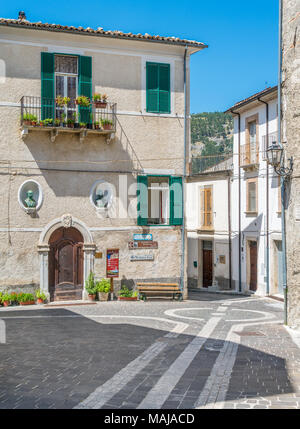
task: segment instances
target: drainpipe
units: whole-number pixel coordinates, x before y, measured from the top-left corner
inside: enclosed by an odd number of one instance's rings
[[[285,183],[286,185],[285,178],[281,175],[281,213],[282,235],[282,241],[283,261],[282,265],[283,277],[284,308],[284,324],[287,325],[287,275],[286,252],[286,240],[285,207]],[[278,143],[283,150],[283,146],[281,140],[281,95],[282,73],[282,0],[279,0],[279,32],[278,55],[278,60],[279,64],[278,71]]]
[[[266,294],[269,295],[270,291],[270,260],[269,239],[269,165],[270,164],[266,163],[266,230],[267,244],[266,242],[267,250],[267,258],[266,263],[267,267],[266,271],[267,277]],[[258,97],[258,101],[266,105],[266,132],[267,146],[268,148],[269,142],[269,104],[259,98]]]
[[[183,212],[183,222],[181,232],[181,253],[182,251],[181,260],[181,283],[180,285],[182,293],[184,293],[184,285],[185,263],[185,193],[186,171],[186,164],[187,142],[187,102],[186,97],[187,99],[186,86],[186,58],[188,49],[186,45],[184,55],[184,149],[183,172],[182,190]]]
[[[232,255],[231,236],[231,186],[230,179],[231,181],[230,173],[228,173],[228,182],[227,180],[228,186],[228,228],[229,248],[229,288],[232,289]]]
[[[242,292],[241,268],[242,263],[241,262],[241,188],[240,159],[240,146],[241,122],[241,117],[239,112],[234,112],[231,108],[231,113],[234,114],[238,115],[238,191],[239,213],[239,218],[238,227],[239,231],[238,235],[239,247],[239,292]]]

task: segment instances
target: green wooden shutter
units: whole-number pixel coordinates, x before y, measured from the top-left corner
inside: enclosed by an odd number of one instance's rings
[[[148,63],[147,61],[146,66],[146,108],[147,112],[151,112],[158,113],[159,111],[159,68],[158,64],[154,63]]]
[[[182,225],[183,221],[183,206],[182,177],[171,177],[170,180],[170,224],[173,225]]]
[[[170,65],[168,64],[160,64],[159,67],[159,112],[162,113],[170,113]]]
[[[137,224],[140,225],[147,225],[148,221],[148,180],[147,176],[138,176],[137,179]]]
[[[86,56],[79,56],[79,74],[78,78],[79,80],[78,91],[78,95],[83,95],[87,97],[91,100],[92,98],[92,57]],[[79,118],[80,122],[90,123],[92,122],[91,113],[91,107],[79,106]]]
[[[54,118],[54,111],[55,107],[54,102],[54,54],[46,52],[41,52],[41,115],[42,119],[50,118]]]

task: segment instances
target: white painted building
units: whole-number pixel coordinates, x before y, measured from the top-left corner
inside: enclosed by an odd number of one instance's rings
[[[227,113],[232,113],[234,120],[233,175],[232,190],[232,272],[233,286],[237,292],[251,292],[261,295],[282,295],[282,280],[281,263],[282,253],[281,230],[281,203],[279,178],[272,168],[266,163],[266,153],[267,141],[271,142],[277,139],[277,86],[265,90],[235,104]]]
[[[204,168],[202,172],[196,175],[190,176],[187,181],[186,204],[188,251],[188,284],[189,288],[196,288],[204,291],[227,290],[231,288],[231,266],[230,261],[231,257],[230,244],[230,200],[232,168],[232,157],[225,156],[222,162],[216,163],[212,160],[215,165],[209,168]]]

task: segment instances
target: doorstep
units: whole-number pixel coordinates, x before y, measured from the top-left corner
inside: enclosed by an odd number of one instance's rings
[[[209,287],[207,288],[188,288],[188,292],[198,292],[203,293],[220,294],[233,295],[246,296],[250,296],[253,295],[248,292],[240,292],[233,290],[217,290],[213,289],[213,290]]]
[[[58,307],[71,306],[75,306],[92,305],[97,305],[97,302],[95,301],[80,301],[76,300],[78,301],[54,301],[47,304],[44,304],[43,307]]]
[[[281,294],[276,294],[272,295],[268,295],[268,299],[269,298],[279,301],[284,302],[284,296]]]

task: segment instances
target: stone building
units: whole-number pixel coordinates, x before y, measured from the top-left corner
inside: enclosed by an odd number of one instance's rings
[[[286,163],[287,166],[287,159],[293,156],[294,165],[292,178],[287,186],[286,195],[286,231],[287,275],[287,321],[289,325],[300,327],[300,272],[299,268],[300,252],[300,178],[299,174],[300,170],[300,61],[300,8],[299,1],[295,0],[282,0],[282,88],[281,95],[282,99],[281,106],[282,117],[281,136],[281,140],[284,148]]]
[[[48,294],[51,300],[84,297],[84,281],[92,270],[97,278],[106,277],[107,256],[116,255],[119,261],[119,272],[115,282],[116,290],[122,284],[134,287],[137,280],[145,279],[149,280],[180,281],[185,270],[182,257],[184,234],[183,192],[185,159],[188,159],[189,135],[189,71],[190,55],[207,47],[203,43],[175,38],[97,30],[31,22],[21,13],[18,19],[0,19],[0,88],[0,157],[1,161],[0,254],[0,289],[20,291],[40,288]],[[96,93],[107,94],[108,99],[91,100]]]
[[[283,299],[282,257],[281,214],[281,204],[280,181],[273,168],[268,165],[266,151],[267,147],[277,140],[277,124],[278,118],[277,87],[268,88],[237,103],[225,112],[233,114],[234,122],[233,165],[232,196],[231,208],[232,212],[232,262],[233,260],[232,273],[233,288],[239,292],[254,293],[260,295],[276,295]]]

